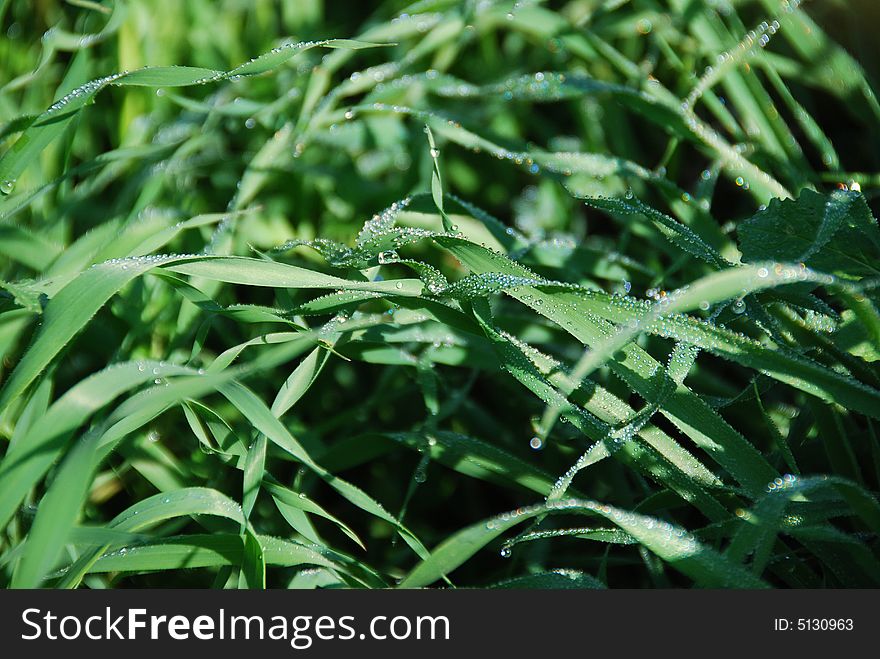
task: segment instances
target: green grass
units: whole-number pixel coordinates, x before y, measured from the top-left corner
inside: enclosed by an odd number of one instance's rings
[[[870,30],[873,3],[776,0],[642,0],[349,2],[200,0],[0,3],[0,336],[0,584],[10,587],[727,587],[863,587],[880,585],[880,291],[880,229],[874,215],[880,184],[880,108],[871,84],[880,63]]]

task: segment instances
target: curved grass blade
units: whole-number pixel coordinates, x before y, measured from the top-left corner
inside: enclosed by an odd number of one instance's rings
[[[0,181],[10,182],[0,188],[5,194],[12,190],[15,181],[30,162],[36,158],[43,149],[60,136],[64,130],[74,119],[79,111],[93,100],[94,96],[109,85],[124,86],[173,87],[199,85],[223,80],[238,76],[250,76],[264,73],[291,59],[294,55],[316,47],[341,48],[365,48],[382,45],[348,40],[327,40],[315,42],[288,43],[227,72],[195,67],[176,66],[150,67],[128,72],[114,74],[91,81],[63,96],[34,120],[0,161]]]
[[[666,395],[660,412],[669,418],[699,446],[703,448],[746,488],[757,494],[778,474],[746,439],[732,428],[711,408],[684,385],[679,385]],[[582,294],[546,293],[539,286],[512,290],[507,293],[556,323],[584,344],[595,345],[614,332],[612,325],[579,307]],[[630,342],[622,350],[622,356],[609,362],[610,368],[631,387],[650,403],[669,388],[660,364],[641,348]],[[450,237],[434,238],[474,272],[499,272],[506,275],[534,277],[534,273],[504,256],[463,240]]]
[[[509,529],[525,521],[545,514],[582,514],[604,518],[631,536],[674,568],[691,578],[699,585],[708,587],[753,588],[767,587],[765,583],[743,568],[728,560],[681,529],[653,518],[625,511],[589,500],[567,499],[551,503],[530,506],[475,524],[456,533],[432,551],[431,557],[415,567],[399,585],[403,588],[414,588],[426,586],[449,574],[490,542]]]

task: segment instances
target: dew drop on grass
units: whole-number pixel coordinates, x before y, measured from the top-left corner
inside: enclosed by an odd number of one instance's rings
[[[538,450],[542,449],[544,444],[542,439],[537,436],[533,436],[529,442],[529,446],[534,450]]]
[[[252,116],[245,121],[245,127],[248,129],[253,129],[256,125],[256,121]]]
[[[12,179],[3,180],[0,184],[0,191],[4,194],[10,194],[14,189],[16,181]]]
[[[396,251],[392,250],[386,250],[388,251],[383,251],[378,254],[378,262],[381,264],[386,264],[398,262],[400,260],[399,256]]]

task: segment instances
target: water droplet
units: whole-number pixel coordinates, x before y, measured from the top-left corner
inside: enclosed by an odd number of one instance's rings
[[[543,448],[543,442],[541,438],[537,436],[535,436],[530,439],[529,444],[530,448],[534,450],[539,450]]]
[[[0,191],[4,194],[10,194],[14,189],[16,182],[14,179],[3,180],[0,184]]]
[[[400,260],[398,255],[396,251],[392,250],[389,250],[378,253],[378,262],[381,264],[387,264],[397,262]]]

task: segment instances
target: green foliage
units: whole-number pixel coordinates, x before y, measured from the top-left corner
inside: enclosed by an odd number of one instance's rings
[[[880,275],[880,230],[863,197],[857,193],[836,191],[830,197],[806,190],[797,200],[773,200],[768,208],[742,223],[738,229],[743,260],[749,262],[777,259],[793,262],[803,262],[815,269],[842,277],[857,279]]]
[[[880,414],[880,233],[875,215],[880,179],[880,109],[869,80],[877,55],[840,45],[822,28],[836,19],[796,0],[721,2],[630,0],[382,2],[370,7],[327,0],[238,2],[118,0],[98,3],[0,3],[0,239],[0,584],[10,587],[191,586],[241,588],[526,587],[858,587],[880,585],[880,450],[876,427]]]

